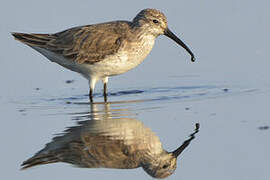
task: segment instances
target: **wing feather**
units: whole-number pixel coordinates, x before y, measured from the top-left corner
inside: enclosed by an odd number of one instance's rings
[[[51,51],[58,52],[65,57],[73,60],[79,63],[85,63],[92,64],[98,62],[102,60],[107,56],[117,53],[123,44],[123,40],[126,35],[124,32],[127,32],[123,29],[129,28],[129,23],[111,22],[113,23],[100,24],[85,26],[74,28],[55,34],[57,38],[49,43],[48,47]]]
[[[53,34],[37,34],[15,33],[11,34],[18,40],[32,47],[37,47],[45,49],[55,53],[78,63],[85,63],[92,64],[96,62],[102,61],[105,57],[117,53],[123,44],[124,40],[128,33],[127,29],[131,28],[131,22],[125,21],[116,21],[114,22],[76,27],[69,29]]]

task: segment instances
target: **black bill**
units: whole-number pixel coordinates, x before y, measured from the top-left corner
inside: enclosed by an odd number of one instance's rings
[[[182,46],[191,56],[191,61],[194,62],[195,60],[194,54],[192,52],[185,44],[183,41],[182,41],[174,34],[167,28],[168,29],[164,32],[164,36],[165,35],[173,40],[178,44]]]
[[[195,125],[195,130],[191,135],[190,133],[190,138],[185,141],[184,142],[181,146],[171,153],[177,158],[184,150],[185,149],[186,149],[190,143],[195,137],[195,134],[199,132],[200,125],[201,124],[197,123]]]

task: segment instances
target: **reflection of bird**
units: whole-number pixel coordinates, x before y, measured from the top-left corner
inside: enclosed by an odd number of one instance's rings
[[[195,60],[194,56],[187,46],[168,29],[167,21],[165,15],[159,11],[154,9],[143,9],[131,22],[127,21],[117,21],[99,24],[76,27],[54,34],[35,34],[13,33],[13,36],[18,40],[28,45],[42,54],[52,61],[57,63],[64,67],[81,74],[89,80],[90,88],[89,96],[91,101],[94,88],[97,81],[102,80],[104,84],[104,100],[107,101],[107,87],[108,77],[124,73],[135,67],[142,62],[151,50],[154,44],[156,37],[163,34],[169,37],[175,41],[189,52],[193,61]]]
[[[23,169],[38,165],[59,162],[64,162],[76,165],[80,167],[93,168],[113,168],[128,169],[142,167],[150,176],[158,178],[164,178],[172,174],[176,168],[176,163],[177,157],[188,145],[190,141],[194,138],[194,134],[198,132],[198,127],[197,125],[196,130],[191,136],[191,138],[184,142],[179,148],[172,152],[168,152],[164,150],[158,137],[150,129],[145,127],[142,122],[135,119],[123,118],[117,119],[95,120],[80,121],[79,126],[72,127],[66,130],[64,135],[55,137],[46,147],[37,153],[31,158],[22,163]]]

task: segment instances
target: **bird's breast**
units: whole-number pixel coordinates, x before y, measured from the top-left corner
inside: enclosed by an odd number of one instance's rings
[[[155,37],[153,36],[145,36],[140,38],[135,41],[129,42],[127,42],[119,52],[118,56],[119,58],[119,65],[123,67],[123,71],[125,72],[132,69],[137,66],[145,59],[152,49],[154,45],[155,41]]]
[[[128,43],[126,43],[125,47],[122,49],[127,52],[128,60],[131,61],[137,62],[141,63],[146,57],[149,54],[153,47],[155,42],[155,37],[151,35],[147,35],[149,36],[142,36],[140,37],[135,41]]]

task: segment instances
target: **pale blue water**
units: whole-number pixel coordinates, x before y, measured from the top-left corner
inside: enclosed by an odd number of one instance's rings
[[[41,55],[13,39],[9,33],[13,31],[32,32],[56,32],[72,26],[121,19],[131,19],[140,10],[147,7],[153,7],[163,10],[168,17],[170,29],[189,45],[197,58],[197,62],[191,63],[188,54],[180,47],[165,37],[158,38],[152,52],[139,67],[125,74],[109,79],[109,99],[110,113],[121,113],[122,117],[134,118],[142,122],[160,137],[163,147],[169,151],[179,146],[193,132],[195,123],[199,122],[201,126],[200,131],[178,160],[178,167],[175,172],[169,179],[253,179],[268,180],[269,168],[270,134],[269,125],[270,74],[269,47],[269,2],[265,0],[258,2],[240,0],[219,2],[211,0],[201,2],[185,1],[166,2],[158,1],[146,3],[142,1],[111,3],[104,7],[105,0],[93,3],[87,2],[78,2],[66,3],[50,1],[43,2],[31,1],[24,2],[4,1],[0,8],[0,34],[1,38],[0,69],[1,89],[0,87],[1,121],[0,137],[1,145],[1,178],[10,179],[127,179],[147,179],[151,178],[142,169],[126,170],[104,169],[87,169],[75,168],[68,164],[60,163],[36,167],[25,171],[20,171],[20,164],[39,150],[54,137],[54,134],[62,133],[67,127],[76,125],[78,119],[86,115],[91,115],[87,97],[88,87],[87,81],[78,75],[50,62]],[[102,87],[99,83],[94,94],[100,114],[105,113],[102,95]],[[67,80],[75,80],[67,84]]]

